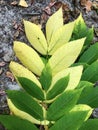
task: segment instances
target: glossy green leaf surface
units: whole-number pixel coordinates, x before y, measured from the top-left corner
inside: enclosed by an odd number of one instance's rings
[[[53,87],[47,94],[47,100],[50,100],[54,98],[58,95],[64,91],[68,84],[69,79],[69,75],[67,76],[66,76],[60,79],[55,83]]]
[[[78,129],[82,124],[88,117],[89,115],[90,117],[91,112],[91,108],[85,105],[80,105],[79,107],[75,108],[77,110],[73,110],[69,112],[66,114],[55,123],[50,129],[51,130],[78,130]]]
[[[75,91],[71,90],[69,91],[64,92],[64,93],[60,96],[52,103],[48,109],[47,114],[47,119],[49,120],[53,120],[54,121],[58,119],[66,113],[71,109],[72,109],[77,102],[78,99],[81,93],[81,90],[73,90]]]
[[[96,87],[86,86],[83,90],[78,101],[78,104],[86,104],[92,107],[93,108],[97,108],[98,106],[98,87]]]
[[[79,130],[98,130],[98,119],[90,119],[85,122],[83,124],[80,128]]]
[[[7,98],[7,102],[10,110],[13,114],[23,119],[25,119],[31,122],[32,123],[37,124],[41,124],[43,121],[38,120],[32,116],[28,113],[24,111],[21,110],[14,105],[11,100]]]
[[[81,80],[84,80],[95,83],[97,80],[98,82],[98,61],[96,61],[93,63],[83,72]]]
[[[86,81],[80,81],[77,87],[77,89],[88,87],[93,87],[95,85],[93,83]]]
[[[94,61],[98,59],[98,42],[96,43],[95,44],[90,46],[83,54],[83,56],[82,54],[79,60],[79,62],[84,62],[88,64],[90,64],[94,62]]]
[[[27,120],[24,120],[16,116],[6,115],[0,115],[0,121],[5,127],[6,128],[8,129],[6,130],[38,130],[38,128],[32,123]]]
[[[73,64],[72,63],[71,67],[80,66],[80,65],[83,66],[83,70],[85,70],[89,65],[86,63],[77,62]]]
[[[19,109],[29,114],[35,118],[39,120],[43,120],[43,112],[42,108],[38,103],[38,102],[34,100],[31,96],[26,93],[27,92],[18,91],[12,90],[14,91],[7,91],[8,98],[11,99],[12,103]]]
[[[93,40],[94,35],[94,31],[93,26],[92,28],[88,29],[90,28],[87,29],[88,33],[87,31],[86,36],[85,44],[83,44],[87,47],[90,45]]]
[[[72,36],[72,40],[75,40],[81,38],[86,37],[86,39],[84,44],[87,48],[88,44],[89,46],[90,44],[93,39],[94,31],[93,33],[93,28],[89,29],[86,25],[82,16],[82,14],[80,14],[78,18],[77,17],[74,29]]]
[[[42,72],[39,80],[44,90],[47,91],[49,88],[51,84],[52,80],[52,72],[50,66],[47,64],[45,68],[44,68]]]
[[[29,94],[39,100],[44,100],[44,94],[42,89],[36,84],[32,81],[26,78],[22,77],[18,77],[18,80],[23,89]]]

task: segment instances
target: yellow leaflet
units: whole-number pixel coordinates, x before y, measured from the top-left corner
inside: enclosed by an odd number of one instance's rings
[[[74,63],[80,53],[84,43],[85,39],[86,38],[82,38],[82,39],[77,40],[67,43],[58,49],[52,56],[49,60],[49,63],[52,70],[53,74],[54,75],[59,72],[67,68]]]
[[[81,13],[80,14],[76,20],[75,21],[76,26],[77,25],[81,24],[82,27],[85,28],[85,23]]]
[[[39,124],[44,125],[44,124],[47,125],[49,124],[49,121],[45,120],[44,121],[40,121],[36,119],[29,114],[25,112],[20,110],[16,107],[15,106],[10,99],[7,98],[7,102],[10,109],[13,114],[22,118],[23,119],[25,119],[31,122],[32,123],[38,124],[41,125]]]
[[[50,41],[53,34],[62,26],[63,26],[63,17],[62,8],[61,8],[49,18],[46,24],[46,33],[48,44],[50,44]]]
[[[70,22],[72,23],[69,23],[61,27],[52,35],[51,42],[49,43],[49,47],[48,51],[51,56],[59,47],[60,47],[65,44],[70,40],[74,27],[75,22]]]
[[[15,77],[16,79],[16,75],[18,77],[23,77],[27,78],[31,80],[35,83],[41,88],[41,84],[40,83],[34,74],[26,68],[19,64],[15,62],[11,61],[10,65],[9,66],[9,67],[11,71]]]
[[[53,78],[52,83],[48,91],[53,88],[54,84],[60,79],[68,75],[69,73],[70,79],[69,77],[69,82],[67,88],[64,90],[71,90],[76,88],[81,78],[83,67],[81,66],[77,66],[75,67],[71,67],[63,70],[56,74]]]
[[[74,112],[77,111],[75,112],[80,111],[80,112],[83,111],[88,111],[88,113],[85,119],[85,122],[91,115],[93,110],[90,106],[82,104],[78,104],[80,105],[74,105],[76,106],[72,108],[70,112]]]
[[[25,0],[20,0],[19,3],[20,6],[24,7],[28,7],[28,6]]]
[[[30,70],[37,75],[41,75],[41,73],[44,67],[44,64],[38,54],[35,50],[24,43],[16,41],[14,43],[14,50],[16,54],[16,55],[25,67],[26,67]]]
[[[82,75],[83,67],[84,66],[75,66],[77,67],[73,67],[69,68],[70,72],[70,79],[67,87],[66,90],[71,90],[76,88],[80,81]]]
[[[47,53],[47,43],[44,35],[39,26],[35,24],[28,21],[23,20],[25,21],[24,22],[25,32],[28,39],[32,46],[39,52],[44,55],[48,54]]]

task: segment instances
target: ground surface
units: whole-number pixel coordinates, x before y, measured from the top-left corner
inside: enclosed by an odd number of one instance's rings
[[[27,0],[28,8],[26,8],[18,6],[18,0],[16,0],[16,4],[14,0],[0,0],[0,113],[4,113],[6,111],[7,114],[8,112],[6,104],[5,95],[3,90],[10,89],[19,89],[19,87],[13,79],[13,78],[9,70],[8,66],[11,60],[17,60],[14,54],[13,49],[13,41],[16,40],[22,41],[28,43],[28,42],[25,36],[23,27],[22,20],[25,19],[33,22],[37,24],[41,24],[42,26],[42,28],[44,28],[47,18],[54,12],[55,12],[57,8],[58,8],[62,5],[64,8],[64,17],[65,21],[64,22],[66,23],[73,20],[78,16],[81,11],[88,27],[90,27],[94,26],[95,35],[94,37],[94,41],[98,41],[98,0],[92,0],[93,3],[91,8],[89,10],[86,5],[82,5],[80,0],[61,0],[63,1],[57,0],[58,1],[53,0]],[[51,5],[50,1],[54,2],[55,1],[55,4]],[[4,129],[3,128],[2,129],[0,125],[0,130]]]

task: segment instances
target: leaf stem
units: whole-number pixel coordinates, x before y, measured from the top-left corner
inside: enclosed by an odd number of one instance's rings
[[[44,125],[45,130],[48,130],[48,126],[46,125]]]

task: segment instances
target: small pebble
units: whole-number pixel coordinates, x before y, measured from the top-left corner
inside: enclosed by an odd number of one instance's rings
[[[94,118],[98,118],[98,108],[95,108],[93,111],[92,115]]]

